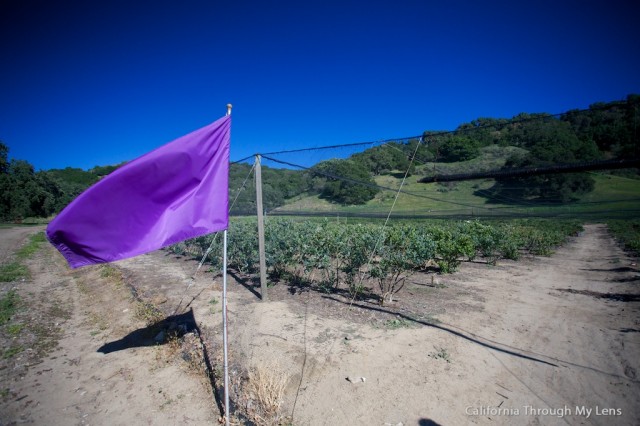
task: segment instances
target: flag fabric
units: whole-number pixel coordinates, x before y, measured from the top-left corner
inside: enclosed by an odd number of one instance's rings
[[[227,115],[204,127],[177,139],[122,166],[85,191],[66,207],[48,226],[46,232],[48,240],[60,251],[72,268],[124,259],[149,252],[191,238],[228,228],[228,188],[230,132],[231,118]]]

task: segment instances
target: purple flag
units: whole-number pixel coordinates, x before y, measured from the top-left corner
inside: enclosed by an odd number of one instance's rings
[[[85,191],[64,209],[48,226],[46,232],[48,239],[62,254],[72,268],[124,259],[152,251],[178,242],[228,228],[228,178],[229,166],[230,116],[225,116],[207,126],[175,140],[119,168]]]

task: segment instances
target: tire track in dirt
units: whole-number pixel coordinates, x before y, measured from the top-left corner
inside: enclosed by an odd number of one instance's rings
[[[491,327],[504,329],[505,333],[498,333],[494,338],[510,345],[540,354],[562,366],[557,368],[527,363],[498,353],[493,355],[504,365],[505,371],[499,375],[500,382],[521,389],[521,394],[507,402],[510,406],[519,407],[530,406],[534,409],[556,409],[568,407],[574,415],[561,418],[552,416],[543,417],[543,424],[583,423],[590,424],[608,424],[612,421],[624,424],[637,424],[640,420],[638,409],[640,402],[638,395],[639,385],[632,372],[637,370],[640,357],[640,344],[637,334],[620,332],[625,328],[638,329],[638,304],[609,300],[560,290],[567,289],[582,292],[605,293],[628,293],[637,292],[627,279],[637,275],[634,263],[615,243],[603,225],[585,225],[585,231],[560,249],[551,257],[534,259],[530,269],[510,284],[511,292],[506,300],[488,302],[486,310],[492,312],[498,320]],[[575,416],[578,407],[621,410],[622,416],[612,418],[608,416]]]

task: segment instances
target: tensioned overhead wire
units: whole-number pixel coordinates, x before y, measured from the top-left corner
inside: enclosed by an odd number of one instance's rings
[[[518,120],[508,119],[504,122],[498,123],[489,123],[466,128],[440,131],[427,131],[420,135],[402,137],[362,142],[301,148],[260,153],[254,155],[273,155],[339,148],[379,144],[416,139],[426,136],[432,137],[458,133],[464,133],[471,132],[487,128],[501,128],[515,124],[519,124],[527,122],[543,120],[562,116],[571,113],[577,113],[604,110],[625,106],[625,101],[618,101],[606,105],[580,109],[574,109],[552,114],[542,113],[534,113],[527,117]],[[253,155],[233,162],[236,163],[241,162],[253,157]]]
[[[191,278],[194,279],[199,271],[203,265],[208,255],[212,250],[214,244],[219,233],[216,232],[209,246],[206,250],[196,270]],[[242,184],[238,190],[236,195],[230,207],[229,206],[229,211],[231,211],[239,197],[240,194],[243,190],[248,180],[255,168],[255,162],[249,171]]]
[[[537,206],[537,204],[533,202],[526,201],[504,195],[492,194],[486,190],[482,190],[478,189],[477,192],[483,193],[483,196],[489,199],[493,199],[504,202],[516,202],[521,205]],[[418,163],[426,166],[427,162],[417,158],[416,155],[418,148],[424,139],[420,138],[419,142],[413,155],[410,159],[413,162]],[[388,147],[394,149],[403,154],[406,155],[405,151],[401,150],[396,146],[390,143],[385,143],[379,147]],[[405,193],[410,194],[408,191]]]
[[[517,202],[522,205],[522,204],[527,205],[534,206],[538,205],[536,203],[511,197],[504,195],[491,194],[488,190],[482,190],[478,189],[477,192],[483,193],[486,198],[498,200],[498,201]],[[426,161],[416,158],[417,147],[411,159],[411,160],[422,165],[427,165]],[[380,146],[392,148],[406,155],[404,151],[400,149],[396,146],[390,143],[386,143]],[[420,138],[420,143],[417,145],[419,146],[422,141]]]
[[[197,274],[205,262],[208,255],[212,250],[214,244],[220,232],[216,232],[213,237],[209,246],[206,250],[200,262],[192,276],[190,277],[191,279],[187,285],[179,303],[174,311],[173,315],[175,315],[180,307],[188,290],[195,279]],[[248,179],[255,168],[255,163],[245,178],[241,186],[238,191],[234,200],[229,208],[229,212],[233,208]],[[189,303],[185,308],[189,306]]]
[[[264,155],[262,155],[263,158],[278,163],[310,171],[312,173],[322,175],[330,178],[353,183],[360,185],[394,192],[399,190],[392,188],[376,184],[374,184],[336,175],[300,165],[280,160]],[[437,201],[461,206],[471,208],[480,208],[490,210],[492,210],[492,208],[476,205],[471,205],[463,203],[445,200],[425,195],[417,194],[402,190],[400,190],[401,193],[411,196],[421,198],[429,199],[433,201]]]
[[[379,237],[378,237],[369,257],[368,258],[367,264],[365,269],[370,269],[371,264],[378,248],[380,244],[384,237],[384,231],[390,219],[392,213],[402,189],[410,170],[412,165],[417,151],[422,141],[421,137],[417,144],[413,155],[405,172],[399,188],[396,193],[394,200],[391,206],[388,214],[386,219],[381,228]],[[360,275],[359,285],[361,285],[363,281],[364,277],[364,269]],[[356,291],[351,301],[350,307],[356,297],[358,292]]]
[[[466,207],[474,209],[483,209],[491,211],[498,209],[498,207],[487,207],[480,205],[475,205],[452,201],[447,200],[422,194],[418,194],[400,189],[399,190],[381,185],[365,182],[350,178],[340,176],[318,170],[293,163],[280,160],[267,156],[262,155],[263,158],[278,163],[310,171],[312,173],[325,176],[330,178],[353,183],[364,186],[376,188],[387,191],[397,192],[410,196],[427,199],[434,201]],[[478,190],[478,192],[486,193],[485,197],[508,203],[517,202],[522,207],[538,207],[536,203],[507,196],[491,194],[486,190]]]
[[[236,164],[241,163],[249,159],[254,158],[254,156],[257,154],[254,154],[243,158],[242,159],[230,162],[229,164]]]
[[[262,155],[263,158],[282,164],[299,168],[310,171],[315,174],[322,175],[334,179],[341,180],[369,187],[377,188],[382,190],[396,192],[396,189],[376,184],[365,182],[350,178],[340,176],[329,173],[316,170],[315,169],[276,159],[268,156]],[[418,194],[404,190],[400,190],[399,193],[419,198],[429,199],[429,200],[451,204],[471,208],[490,210],[495,210],[495,207],[487,207],[480,205],[475,205],[452,201],[446,200],[441,198],[433,197],[422,194]],[[521,200],[503,195],[495,195],[487,193],[485,197],[505,202],[517,202],[522,205],[534,207],[538,204],[531,202],[525,200]],[[480,192],[488,192],[485,190],[477,190]]]
[[[395,189],[379,185],[373,184],[314,170],[308,167],[270,157],[272,155],[294,153],[359,146],[371,146],[378,145],[391,147],[399,151],[404,152],[392,144],[392,142],[415,140],[422,141],[424,137],[431,137],[450,134],[472,132],[486,128],[497,129],[511,125],[520,123],[544,120],[565,115],[565,114],[605,110],[625,106],[624,100],[610,104],[582,109],[575,109],[555,114],[539,113],[517,120],[505,119],[505,122],[493,122],[455,130],[443,131],[425,132],[421,135],[364,142],[341,144],[275,151],[259,154],[254,154],[232,162],[230,164],[240,163],[254,157],[256,155],[260,155],[266,159],[285,165],[309,171],[316,174],[365,186],[377,188],[383,190],[396,192]],[[404,191],[400,189],[400,193],[415,197],[471,208],[477,208],[489,210],[494,210],[494,208],[451,201],[425,195]],[[517,199],[504,195],[490,194],[485,190],[477,190],[487,196],[498,201],[518,201],[518,204],[523,204],[523,200]],[[425,165],[425,161],[416,157],[417,148],[411,160]],[[524,200],[524,204],[535,205]]]

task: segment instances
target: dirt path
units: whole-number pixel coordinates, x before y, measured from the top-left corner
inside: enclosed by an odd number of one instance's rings
[[[280,416],[297,425],[552,424],[640,424],[640,271],[633,260],[617,247],[602,225],[587,225],[584,232],[548,258],[526,258],[516,262],[504,261],[493,267],[478,263],[465,263],[457,274],[441,276],[415,276],[394,306],[383,308],[364,302],[352,303],[332,294],[323,294],[280,284],[270,290],[271,302],[260,303],[250,282],[230,282],[229,303],[232,400],[238,423],[257,418],[257,397],[247,391],[247,371],[268,371],[287,380]],[[11,380],[0,406],[0,424],[212,424],[220,416],[208,382],[183,347],[168,344],[156,346],[140,314],[140,299],[167,315],[186,312],[198,325],[215,378],[220,376],[220,278],[204,270],[191,280],[196,264],[161,251],[116,263],[113,268],[93,267],[70,272],[54,250],[47,246],[28,262],[34,279],[25,284],[14,284],[21,296],[54,324],[50,334],[59,333],[58,347],[31,365],[28,349],[6,362],[0,373],[3,383]],[[3,250],[13,249],[24,234],[0,229]],[[16,321],[37,320],[26,309]],[[96,351],[105,344],[113,350],[105,354]],[[138,299],[132,298],[129,287],[135,288]]]
[[[10,324],[23,327],[19,334],[8,337],[5,326],[0,336],[4,344],[20,348],[18,353],[1,361],[2,398],[0,404],[0,425],[28,424],[48,425],[213,424],[219,416],[208,381],[201,373],[192,371],[180,357],[180,347],[128,345],[109,353],[97,352],[103,345],[117,341],[129,333],[145,328],[145,323],[137,314],[139,302],[133,297],[117,269],[99,266],[70,271],[59,254],[49,244],[44,244],[41,250],[26,262],[33,278],[17,283],[8,283],[20,296],[21,306]],[[21,229],[0,229],[1,249],[5,256],[23,243],[27,235],[38,230],[31,229],[28,233]]]
[[[602,225],[587,225],[583,235],[561,249],[548,260],[536,259],[536,264],[517,279],[515,289],[503,299],[490,299],[485,309],[502,319],[501,327],[497,328],[491,323],[484,324],[482,332],[502,342],[524,350],[549,364],[536,363],[533,367],[530,362],[498,353],[492,354],[506,368],[496,379],[514,391],[508,394],[511,404],[523,406],[569,408],[575,416],[566,416],[570,424],[582,423],[584,417],[575,415],[578,406],[593,410],[592,415],[587,421],[593,424],[638,424],[640,401],[638,374],[640,370],[640,318],[638,304],[619,301],[631,293],[638,301],[640,277],[637,268],[614,243]],[[607,409],[613,409],[613,417],[606,415]],[[558,419],[552,423],[564,423]]]
[[[3,238],[0,238],[0,263],[7,263],[12,257],[14,252],[18,250],[24,243],[25,240],[28,236],[41,229],[41,228],[27,227],[20,227],[0,228],[0,234]]]

